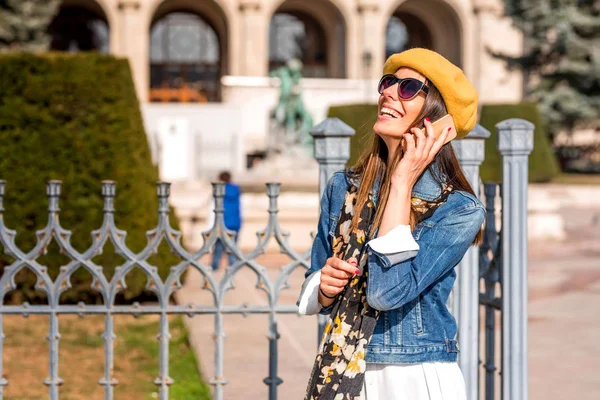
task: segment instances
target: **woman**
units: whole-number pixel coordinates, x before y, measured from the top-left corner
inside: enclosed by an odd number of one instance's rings
[[[373,147],[365,152],[355,167],[334,174],[323,193],[318,233],[313,244],[311,265],[298,302],[301,314],[330,314],[304,399],[316,400],[361,399],[410,400],[433,399],[466,399],[464,381],[457,364],[456,322],[446,306],[456,275],[455,268],[471,245],[480,240],[485,211],[462,172],[451,145],[443,143],[454,133],[445,129],[437,139],[431,122],[449,113],[453,117],[457,137],[463,137],[475,126],[477,110],[477,92],[460,69],[435,52],[424,49],[412,49],[390,56],[384,66],[384,75],[379,84],[378,118],[374,126]]]

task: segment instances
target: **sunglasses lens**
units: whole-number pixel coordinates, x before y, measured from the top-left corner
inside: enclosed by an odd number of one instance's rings
[[[386,75],[381,80],[378,87],[378,91],[381,95],[382,94],[384,90],[395,84],[397,80],[394,76]]]
[[[409,79],[401,80],[398,91],[400,98],[405,99],[409,99],[415,96],[422,87],[422,82],[415,79]]]

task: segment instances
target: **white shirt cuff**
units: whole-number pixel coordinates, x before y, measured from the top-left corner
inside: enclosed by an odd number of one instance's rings
[[[313,315],[317,314],[321,311],[322,307],[318,300],[318,296],[321,272],[320,270],[307,277],[302,287],[298,302],[299,313],[303,315]]]
[[[376,252],[387,257],[392,265],[416,256],[419,249],[419,245],[413,238],[409,225],[399,225],[391,230],[383,236],[373,239],[368,242],[369,247]]]

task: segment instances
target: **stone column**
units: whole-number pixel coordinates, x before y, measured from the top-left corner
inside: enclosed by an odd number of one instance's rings
[[[502,289],[502,391],[504,399],[517,400],[528,400],[528,368],[527,349],[528,331],[527,324],[528,318],[527,303],[528,299],[527,218],[528,156],[533,149],[533,138],[534,124],[520,119],[509,119],[496,124],[498,139],[498,148],[502,156],[503,169],[502,190],[502,265],[501,285]]]
[[[241,28],[239,31],[242,37],[238,41],[240,44],[239,54],[232,57],[232,62],[239,62],[238,68],[233,69],[239,71],[240,75],[251,76],[266,76],[268,73],[268,62],[269,58],[268,49],[268,29],[270,21],[261,11],[261,4],[259,0],[240,0],[239,4],[239,8],[241,15]],[[239,61],[235,60],[239,57]]]
[[[451,297],[451,309],[458,322],[458,338],[460,347],[459,364],[465,379],[467,399],[478,399],[478,393],[479,317],[479,248],[471,247],[467,252],[457,269],[457,281]],[[485,157],[485,140],[490,137],[490,132],[480,125],[476,126],[464,139],[453,141],[452,144],[462,167],[464,173],[475,193],[479,198],[480,181],[479,168]]]
[[[148,102],[149,74],[149,29],[141,9],[141,2],[138,0],[118,0],[118,13],[117,22],[119,25],[120,41],[116,46],[116,54],[120,56],[127,57],[129,61],[139,101],[142,103]]]
[[[382,23],[388,23],[382,20],[380,3],[379,0],[360,0],[357,7],[357,11],[359,15],[360,25],[359,47],[361,51],[357,59],[360,64],[358,68],[360,79],[378,79],[380,78],[385,56],[385,26],[382,27]]]

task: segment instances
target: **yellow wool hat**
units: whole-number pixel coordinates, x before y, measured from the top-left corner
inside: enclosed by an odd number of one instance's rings
[[[466,136],[474,127],[477,121],[478,95],[477,91],[460,69],[438,53],[424,48],[414,48],[391,55],[384,64],[383,74],[394,74],[400,67],[407,67],[419,72],[435,85],[444,100],[448,113],[452,115],[457,131],[457,139]]]

